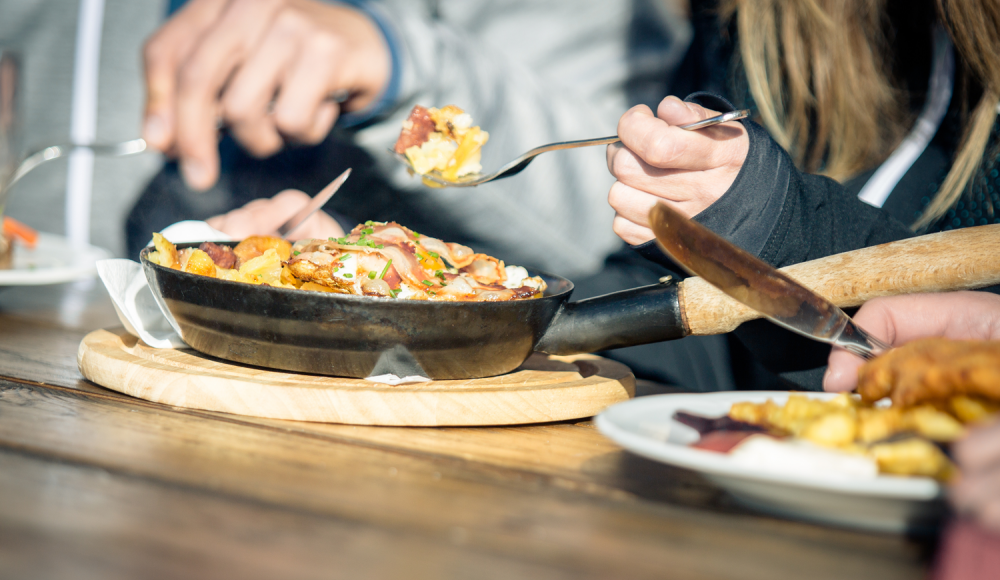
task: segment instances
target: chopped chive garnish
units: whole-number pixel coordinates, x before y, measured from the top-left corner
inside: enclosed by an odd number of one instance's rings
[[[371,226],[375,223],[373,221],[369,220],[368,220],[364,222],[365,227],[366,226]]]
[[[431,251],[429,251],[428,254],[432,257],[436,259],[437,258],[439,258],[439,254],[435,252]]]
[[[342,277],[347,278],[353,278],[353,274],[349,273],[346,273],[342,275],[344,276]]]
[[[374,278],[375,280],[376,275],[374,271],[369,271],[368,274],[368,278],[373,280]]]
[[[418,233],[414,231],[415,232],[412,232],[415,238],[418,238],[422,235]]]
[[[382,244],[377,244],[375,247],[378,249],[384,249],[384,245]]]
[[[301,254],[301,252],[299,251],[294,251],[293,254],[296,255],[296,256]]]
[[[394,298],[401,292],[401,289],[393,289],[395,290],[390,290],[390,292]]]
[[[443,280],[446,279],[442,270],[438,270],[436,271],[435,272],[435,276]]]
[[[434,291],[429,291],[427,292],[431,295],[435,295],[435,297],[437,293]]]
[[[419,241],[420,240],[415,240],[415,242],[414,243],[419,246],[420,245],[421,245]]]
[[[371,228],[366,228],[362,230],[362,234],[367,235],[374,233],[374,230]]]
[[[389,259],[387,263],[379,276],[379,279],[383,279],[392,263],[392,259]]]
[[[433,282],[432,282],[428,280],[422,280],[422,283],[428,286],[433,286]]]

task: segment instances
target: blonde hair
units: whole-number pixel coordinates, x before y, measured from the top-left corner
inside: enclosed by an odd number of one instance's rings
[[[912,123],[905,95],[891,83],[889,40],[886,36],[885,0],[723,0],[720,13],[724,20],[736,15],[740,54],[749,90],[765,127],[790,154],[801,169],[843,180],[884,161]],[[995,118],[1000,86],[1000,0],[937,0],[939,12],[966,66],[984,90],[968,118],[953,164],[938,192],[913,226],[916,230],[936,221],[955,204],[980,166]]]

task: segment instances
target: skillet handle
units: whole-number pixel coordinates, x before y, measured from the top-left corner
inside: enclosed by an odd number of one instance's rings
[[[560,309],[535,347],[535,351],[556,355],[580,354],[681,338],[688,334],[682,323],[678,299],[678,284],[672,278],[666,278],[660,283],[641,287],[565,304]]]
[[[937,292],[973,289],[1000,284],[1000,223],[926,235],[834,255],[782,268],[783,272],[842,308],[857,306],[875,297],[924,292]],[[744,322],[761,317],[757,312],[731,298],[700,278],[688,278],[680,283],[679,297],[684,321],[693,335],[706,335],[730,332]]]

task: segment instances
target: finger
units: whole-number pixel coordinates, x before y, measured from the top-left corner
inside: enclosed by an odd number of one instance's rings
[[[662,201],[662,198],[644,191],[636,189],[617,180],[611,187],[608,196],[608,202],[618,215],[631,222],[648,229],[649,224],[648,217],[650,211],[657,202]]]
[[[857,387],[858,379],[858,371],[865,361],[859,357],[838,347],[834,347],[828,359],[828,367],[823,378],[823,389],[828,392],[848,392],[853,390]]]
[[[619,121],[618,132],[623,144],[651,166],[666,169],[680,169],[703,171],[725,166],[737,161],[742,162],[743,150],[747,146],[737,138],[746,139],[746,132],[741,124],[734,123],[702,130],[688,131],[657,117],[645,106],[637,106],[626,112]],[[713,112],[695,105],[681,102],[681,107],[690,107],[688,116],[681,115],[671,107],[672,120],[689,120],[694,121],[713,116]]]
[[[202,35],[219,16],[225,5],[225,0],[194,0],[186,5],[169,21],[148,39],[143,48],[144,71],[146,83],[146,98],[143,129],[143,137],[151,147],[167,152],[173,148],[178,67],[188,58]]]
[[[720,195],[724,193],[735,174],[724,176],[720,174],[711,179],[703,172],[681,169],[661,169],[647,164],[637,154],[622,146],[610,154],[611,158],[609,162],[611,173],[622,183],[634,189],[651,193],[668,202],[672,202],[672,206],[687,217],[692,217],[716,201]]]
[[[307,219],[303,224],[292,233],[294,240],[309,239],[323,239],[333,237],[340,237],[346,234],[344,230],[336,220],[324,211],[318,211]]]
[[[200,43],[182,67],[177,94],[176,144],[181,163],[182,174],[190,187],[200,190],[206,189],[216,182],[218,174],[217,121],[219,110],[218,99],[222,89],[236,69],[242,66],[254,47],[258,45],[282,4],[280,0],[233,0],[203,37]]]
[[[311,198],[303,192],[296,190],[285,190],[271,198],[255,200],[239,208],[207,220],[210,225],[236,239],[241,239],[254,235],[277,235],[277,228],[284,223],[303,207]]]
[[[978,511],[976,518],[985,528],[994,532],[1000,532],[1000,497],[995,497],[984,503]]]
[[[953,453],[961,468],[963,473],[974,474],[991,470],[1000,471],[1000,422],[994,422],[993,424],[976,428],[970,431],[968,435],[953,446]]]
[[[622,240],[631,245],[639,245],[648,242],[654,238],[653,232],[647,227],[635,223],[620,215],[616,215],[613,221],[613,230]]]
[[[291,31],[275,26],[266,35],[260,45],[234,74],[222,96],[222,118],[230,133],[248,152],[259,157],[268,156],[278,151],[284,144],[269,109],[288,68],[298,52],[298,43]]]
[[[988,473],[969,476],[963,473],[957,484],[952,485],[949,491],[950,502],[962,513],[980,513],[988,503],[1000,500],[1000,470],[994,470]]]
[[[329,96],[340,89],[347,88],[343,82],[341,73],[347,65],[346,49],[341,38],[331,34],[313,34],[302,46],[282,86],[274,107],[274,122],[279,132],[291,140],[303,143],[316,144],[323,140],[329,132],[340,112],[339,104],[329,100]]]

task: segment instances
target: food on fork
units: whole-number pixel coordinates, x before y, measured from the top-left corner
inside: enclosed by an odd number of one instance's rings
[[[148,253],[147,260],[159,265],[188,272],[232,281],[294,289],[395,299],[446,301],[508,301],[540,297],[547,286],[540,276],[529,276],[527,270],[518,266],[506,266],[504,262],[461,245],[422,235],[394,222],[368,222],[357,226],[348,235],[338,238],[300,240],[294,246],[281,238],[258,236],[245,239],[234,247],[206,242],[197,247],[179,250],[159,233],[153,233],[155,251]]]
[[[448,181],[455,181],[462,177],[481,173],[481,149],[489,137],[488,133],[473,125],[471,116],[452,104],[439,109],[416,105],[403,123],[400,135],[394,147],[395,152],[406,156],[414,172],[421,175],[433,173]]]

